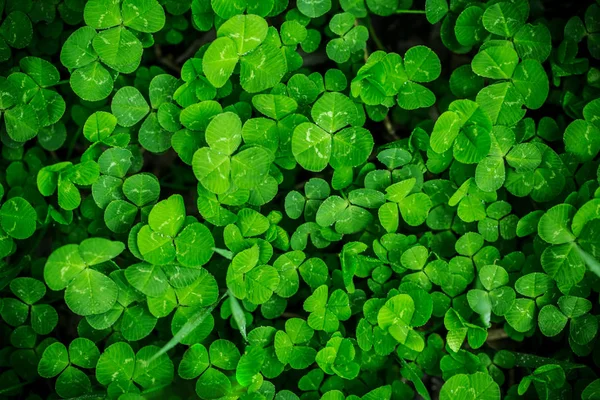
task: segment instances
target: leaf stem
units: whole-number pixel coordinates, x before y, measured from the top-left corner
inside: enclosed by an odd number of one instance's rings
[[[49,226],[46,222],[42,227],[42,229],[38,231],[36,236],[34,240],[15,265],[18,266],[28,257],[35,253],[40,244],[42,240],[45,236]]]
[[[0,394],[7,393],[25,386],[33,382],[33,380],[28,381],[22,382],[21,383],[8,387],[0,389]]]
[[[71,400],[76,400],[93,399],[95,400],[100,398],[104,398],[102,393],[98,392],[94,392],[96,393],[90,393],[75,397],[72,397],[68,399]],[[144,393],[146,393],[145,390]]]
[[[542,357],[530,354],[515,352],[514,354],[516,357],[516,361],[515,365],[521,367],[536,369],[544,365],[551,364],[556,364],[560,366],[567,372],[571,369],[580,368],[585,367],[580,364],[576,364],[568,361],[558,360],[551,358]]]
[[[68,79],[64,80],[62,80],[53,85],[47,86],[49,87],[53,87],[62,85],[67,84],[69,84],[70,80]]]
[[[379,38],[374,28],[370,18],[367,18],[366,21],[367,27],[369,32],[369,36],[373,41],[376,45],[377,49],[385,51],[386,49],[385,47]],[[368,60],[368,55],[366,55],[365,61],[365,63],[367,58]]]
[[[369,36],[373,41],[378,49],[383,51],[387,51],[385,47],[377,35],[373,26],[370,18],[366,18],[366,24],[369,32]],[[386,130],[389,135],[395,140],[399,140],[399,138],[396,134],[388,114],[386,114],[383,123]],[[369,54],[367,47],[365,47],[364,52],[364,60],[366,64],[368,62]],[[358,26],[358,21],[355,21],[355,26]]]
[[[83,127],[79,127],[72,140],[69,146],[67,154],[67,158],[70,159],[74,149],[76,143],[79,137],[83,130]]]
[[[410,10],[400,9],[395,11],[395,14],[424,14],[427,12],[424,10]]]
[[[506,333],[504,329],[498,328],[500,329],[490,329],[488,332],[488,337],[485,342],[491,342],[501,340],[508,338],[508,334]]]

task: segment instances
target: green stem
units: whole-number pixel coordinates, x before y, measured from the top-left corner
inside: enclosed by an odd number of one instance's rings
[[[98,392],[94,393],[85,394],[80,396],[74,397],[69,398],[69,400],[83,400],[87,399],[94,400],[101,398],[104,398],[102,393]]]
[[[82,132],[83,128],[81,127],[80,127],[75,134],[72,141],[71,142],[68,149],[67,158],[70,159],[74,149],[76,143],[79,137]]]
[[[516,357],[516,366],[534,369],[536,369],[544,365],[551,364],[556,364],[560,366],[567,372],[571,369],[579,368],[583,368],[584,366],[580,364],[570,363],[572,362],[566,361],[558,360],[551,358],[542,357],[530,354],[522,353],[515,352],[514,354]]]
[[[49,87],[53,87],[62,85],[67,84],[69,84],[70,80],[68,79],[66,80],[62,80],[57,83],[53,85],[47,86]]]
[[[45,236],[49,226],[49,224],[45,223],[42,228],[42,229],[38,231],[36,236],[34,240],[15,265],[19,266],[25,259],[35,253],[40,244],[42,240]]]
[[[395,11],[396,14],[424,14],[427,12],[424,10],[408,10],[400,9]]]
[[[0,389],[0,394],[7,393],[25,386],[33,382],[34,381],[27,381],[8,387]]]
[[[381,50],[386,51],[385,47],[377,35],[373,26],[370,18],[366,19],[367,26],[369,33],[370,38],[372,39],[378,49]]]

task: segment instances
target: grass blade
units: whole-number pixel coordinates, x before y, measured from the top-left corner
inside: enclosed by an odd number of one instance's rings
[[[232,315],[238,327],[243,338],[247,343],[247,339],[246,328],[247,324],[244,311],[237,298],[229,291],[228,291],[231,307]]]
[[[184,338],[200,325],[207,317],[216,307],[223,299],[227,294],[224,294],[216,303],[199,311],[192,319],[188,320],[178,332],[155,354],[150,358],[149,363],[156,359],[170,350],[178,344]]]

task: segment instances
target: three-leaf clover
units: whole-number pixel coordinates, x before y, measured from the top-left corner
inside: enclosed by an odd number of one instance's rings
[[[518,332],[523,333],[527,332],[535,328],[535,321],[538,308],[546,304],[553,296],[554,283],[548,275],[541,273],[530,273],[519,278],[515,283],[515,288],[516,292],[524,296],[513,301],[512,305],[505,314],[505,318],[507,322],[512,328]]]
[[[307,170],[316,172],[321,171],[330,163],[334,168],[351,167],[356,167],[365,162],[373,147],[374,143],[371,133],[364,128],[352,127],[341,130],[348,125],[352,125],[356,122],[357,114],[356,107],[353,101],[343,94],[334,92],[326,92],[316,101],[311,110],[311,115],[314,123],[304,122],[298,125],[294,130],[292,138],[292,152],[298,163]]]
[[[462,163],[469,164],[477,163],[487,156],[491,147],[491,140],[490,133],[492,128],[492,124],[487,113],[475,102],[468,100],[457,100],[450,104],[447,111],[442,114],[436,122],[431,137],[430,145],[434,152],[441,154],[447,152],[452,148],[454,157],[458,161]]]
[[[348,339],[343,337],[337,332],[317,354],[315,359],[320,368],[327,374],[336,375],[342,378],[350,380],[356,378],[360,371],[360,366],[355,360],[356,353],[352,342]]]
[[[61,61],[64,66],[72,71],[70,82],[73,91],[84,100],[95,101],[105,99],[111,94],[114,84],[114,76],[104,65],[118,73],[128,74],[134,72],[140,64],[144,45],[138,37],[159,31],[165,25],[165,14],[162,6],[155,0],[111,0],[107,1],[99,0],[93,0],[87,2],[83,11],[84,19],[87,26],[81,27],[70,35],[63,47],[61,53]]]
[[[339,321],[344,321],[350,318],[351,314],[349,303],[348,295],[340,289],[334,290],[329,297],[329,290],[326,285],[322,285],[313,291],[313,294],[305,300],[303,306],[305,311],[310,312],[307,322],[310,327],[316,330],[322,330],[329,333],[337,330],[339,325]]]
[[[490,327],[491,313],[502,316],[509,310],[516,296],[515,292],[511,287],[506,285],[509,283],[509,276],[507,272],[503,267],[496,265],[485,265],[479,271],[479,279],[484,289],[471,289],[467,294],[467,298],[470,308],[480,315],[485,326]]]
[[[58,189],[58,203],[61,208],[68,211],[76,209],[81,203],[81,195],[77,186],[86,186],[91,185],[98,179],[100,172],[99,165],[95,162],[90,160],[75,164],[68,162],[62,162],[45,167],[39,170],[37,177],[37,185],[38,189],[42,195],[47,197],[53,195]]]
[[[196,393],[203,399],[210,399],[227,395],[232,388],[231,383],[223,371],[235,370],[240,360],[240,353],[233,343],[226,340],[215,340],[210,346],[208,352],[204,346],[200,344],[196,344],[189,348],[184,354],[178,369],[178,374],[185,379],[194,379],[199,377],[196,383]]]
[[[500,388],[490,375],[481,372],[477,372],[473,374],[458,374],[453,376],[444,383],[440,392],[440,400],[449,400],[459,398],[467,400],[474,400],[478,398],[500,399]]]
[[[424,349],[425,344],[422,336],[413,329],[413,326],[419,317],[419,313],[415,313],[415,303],[412,297],[408,294],[397,294],[386,301],[377,314],[377,321],[379,328],[388,332],[395,340],[411,349],[419,352]]]
[[[329,27],[333,33],[340,36],[331,40],[327,44],[326,51],[329,58],[338,63],[343,63],[347,62],[352,54],[363,50],[366,46],[366,41],[369,35],[366,27],[362,26],[355,26],[355,17],[350,13],[347,12],[334,15],[329,23]]]
[[[26,322],[28,316],[30,316],[30,324],[34,332],[40,335],[47,335],[55,328],[58,322],[58,314],[53,306],[49,304],[40,303],[46,292],[46,287],[43,283],[36,279],[27,277],[20,277],[10,281],[10,288],[13,293],[19,299],[7,298],[3,299],[0,314],[6,323],[13,326],[19,326]]]
[[[16,142],[24,142],[36,136],[41,128],[49,127],[58,122],[64,114],[66,107],[64,99],[56,91],[49,89],[59,84],[60,78],[58,70],[48,61],[35,57],[24,57],[19,64],[22,72],[14,72],[6,78],[0,79],[0,85],[2,92],[0,107],[4,112],[6,130],[10,138]]]
[[[565,327],[570,320],[570,339],[578,345],[582,346],[587,344],[596,336],[598,329],[598,321],[594,316],[589,314],[591,307],[589,300],[580,297],[572,296],[563,296],[558,299],[558,307],[552,304],[545,305],[540,311],[538,317],[538,323],[540,330],[545,336],[552,337],[558,335]]]
[[[101,172],[108,174],[101,176],[92,186],[92,195],[97,205],[104,210],[104,222],[111,231],[118,233],[128,232],[140,211],[144,216],[149,213],[160,194],[160,186],[158,180],[153,175],[145,173],[137,174],[123,179],[128,165],[132,165],[129,159],[131,153],[127,150],[114,148],[106,151],[103,155],[110,151],[107,167],[103,168],[104,163],[99,160]]]
[[[597,229],[596,217],[597,219],[596,208],[598,201],[594,199],[586,203],[578,210],[570,204],[559,204],[549,209],[540,219],[538,225],[538,235],[546,242],[550,244],[543,252],[540,260],[545,272],[561,286],[566,287],[579,283],[584,277],[586,269],[585,251],[591,251],[595,257],[597,251],[595,234]]]
[[[528,109],[537,109],[543,105],[549,92],[549,83],[547,75],[540,62],[534,59],[527,59],[519,62],[519,56],[508,41],[507,44],[489,47],[482,50],[473,58],[472,65],[473,72],[482,77],[507,81],[502,83],[496,83],[481,90],[477,97],[477,101],[486,111],[494,123],[511,126],[521,119],[524,113],[521,109],[520,104],[524,104]]]
[[[300,370],[306,368],[314,362],[317,354],[316,350],[308,345],[314,334],[314,329],[309,326],[307,322],[299,318],[289,318],[285,324],[285,330],[278,330],[275,335],[274,347],[277,358],[283,365],[289,364],[291,368]]]
[[[256,93],[275,86],[281,79],[285,73],[287,64],[286,59],[281,49],[275,45],[266,41],[268,29],[267,22],[261,17],[257,15],[236,15],[223,23],[217,31],[217,39],[212,42],[205,52],[202,63],[203,70],[208,80],[214,87],[219,88],[223,87],[233,73],[239,60],[240,64],[240,82],[245,91]]]
[[[61,290],[66,288],[65,295],[65,302],[70,309],[77,314],[84,316],[103,313],[111,309],[116,302],[119,290],[117,285],[103,273],[103,267],[106,263],[110,264],[112,259],[118,256],[125,248],[124,243],[112,241],[102,238],[90,238],[82,241],[79,245],[73,244],[67,244],[57,249],[49,256],[44,268],[44,278],[49,288],[53,290]]]
[[[151,345],[140,348],[136,354],[127,342],[116,342],[105,349],[98,359],[96,366],[96,379],[101,385],[108,386],[117,393],[124,393],[130,390],[126,389],[134,383],[146,389],[170,383],[174,375],[174,368],[173,363],[167,355],[163,354],[157,357],[154,356],[160,348],[156,346]]]
[[[227,271],[227,286],[238,299],[248,299],[251,303],[258,304],[262,304],[270,299],[274,291],[278,289],[280,282],[280,277],[277,269],[268,265],[259,265],[260,247],[256,244],[251,247],[235,255]]]
[[[267,176],[270,166],[274,159],[274,155],[263,147],[255,146],[245,148],[233,155],[242,143],[242,127],[240,118],[232,112],[226,112],[216,116],[211,120],[206,129],[206,141],[209,147],[203,147],[195,152],[192,162],[194,173],[202,185],[211,192],[217,194],[224,194],[233,186],[240,189],[252,189],[261,184]]]
[[[213,254],[214,242],[213,236],[206,226],[193,220],[187,220],[183,198],[179,195],[173,195],[167,199],[159,202],[154,206],[148,215],[148,223],[142,226],[137,232],[136,242],[137,248],[144,260],[151,264],[160,265],[168,264],[176,259],[181,265],[191,268],[198,268],[207,263]]]
[[[66,346],[60,342],[53,343],[45,349],[37,368],[39,375],[45,378],[51,378],[58,376],[55,385],[56,392],[63,398],[75,397],[83,395],[91,391],[91,383],[89,377],[80,368],[90,369],[95,368],[99,357],[100,353],[94,342],[86,338],[79,337],[73,340],[69,345],[68,350]]]

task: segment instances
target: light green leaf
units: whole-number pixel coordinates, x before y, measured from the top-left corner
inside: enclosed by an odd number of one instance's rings
[[[94,38],[92,44],[95,51],[103,63],[117,71],[123,73],[132,73],[137,69],[141,61],[141,57],[143,52],[142,44],[136,36],[127,29],[123,27],[116,27],[98,33]]]
[[[521,95],[525,106],[530,109],[539,109],[545,102],[548,96],[549,90],[549,83],[547,74],[541,64],[536,60],[523,60],[516,68],[512,80],[515,87]]]
[[[241,189],[254,189],[262,183],[267,175],[271,164],[274,160],[273,154],[261,147],[254,147],[243,150],[231,158],[231,172],[233,181],[236,186]]]
[[[409,48],[404,57],[404,65],[407,76],[411,81],[421,83],[430,82],[438,78],[441,72],[441,64],[437,55],[429,48],[425,46],[417,46]]]
[[[3,203],[0,209],[0,225],[5,233],[16,239],[26,239],[30,237],[35,233],[37,220],[37,215],[36,210],[32,207],[28,201],[21,197],[14,197]]]
[[[118,288],[114,282],[100,272],[90,269],[86,269],[76,276],[66,289],[65,294],[65,302],[70,309],[75,313],[83,316],[103,313],[111,309],[117,300]]]
[[[564,328],[568,322],[568,318],[554,305],[545,305],[540,311],[538,318],[538,322],[540,330],[544,336],[551,337],[558,335]]]
[[[332,146],[332,139],[331,135],[316,125],[308,122],[305,122],[295,127],[292,138],[292,151],[297,162],[306,170],[315,172],[322,171],[328,165],[331,154]]]
[[[571,153],[577,156],[580,160],[584,162],[592,160],[597,155],[600,150],[600,130],[594,125],[585,120],[577,119],[569,124],[566,129],[563,138],[566,150]]]
[[[524,23],[524,17],[516,6],[509,2],[499,2],[487,8],[483,16],[482,21],[484,26],[490,33],[505,37],[512,37]]]
[[[72,33],[63,44],[60,55],[60,59],[63,65],[67,68],[81,68],[97,60],[98,56],[92,46],[92,42],[96,34],[96,30],[88,26],[83,26]],[[92,3],[109,4],[113,2],[103,2],[102,0],[98,0],[93,2],[89,2],[85,5]],[[107,19],[107,23],[110,23],[110,19]]]
[[[280,82],[287,71],[287,62],[282,50],[270,44],[264,43],[255,50],[241,58],[240,77],[240,82],[243,89],[250,93],[256,93],[273,87]]]
[[[331,0],[299,0],[297,3],[298,10],[303,14],[310,18],[317,18],[323,15],[329,11],[332,7]]]
[[[4,116],[6,127],[6,131],[11,139],[17,142],[25,142],[31,139],[37,135],[40,125],[35,109],[32,105],[25,104],[21,105],[18,105],[4,112]]]
[[[230,162],[230,158],[226,155],[213,150],[207,147],[203,147],[195,152],[192,162],[193,171],[196,177],[205,188],[211,192],[217,194],[226,193],[230,186],[230,173],[231,167]]]
[[[113,97],[111,104],[111,109],[112,113],[117,119],[118,124],[125,127],[131,127],[143,119],[149,112],[149,107],[145,99],[142,95],[139,90],[131,86],[127,86],[118,90]]]
[[[571,222],[576,211],[574,207],[568,204],[559,204],[549,209],[540,219],[538,227],[538,233],[542,239],[551,244],[561,244],[575,241],[575,237],[570,229]]]
[[[83,133],[86,138],[92,142],[96,142],[101,141],[109,137],[113,132],[117,123],[117,118],[113,114],[102,111],[97,111],[90,115],[86,121],[83,129]]]
[[[207,263],[212,256],[215,243],[212,235],[209,229],[204,225],[200,223],[192,223],[184,228],[175,239],[175,243],[177,254],[177,259],[183,266],[191,268],[197,268]]]
[[[472,62],[472,66],[473,72],[483,77],[495,79],[511,79],[519,61],[516,51],[509,47],[505,46],[493,46],[485,49],[476,54]]]
[[[267,35],[268,25],[266,21],[261,17],[257,15],[236,15],[228,20],[220,26],[217,32],[217,37],[227,37],[231,39],[235,42],[238,56],[242,56],[257,48],[265,39]]]
[[[100,356],[96,368],[96,378],[98,382],[104,385],[107,385],[114,382],[130,380],[133,376],[135,365],[135,355],[130,345],[124,342],[117,342],[107,347]]]
[[[122,16],[124,25],[140,32],[149,33],[159,32],[165,24],[165,13],[160,3],[156,0],[124,0],[121,7],[122,9]]]
[[[178,375],[184,379],[193,379],[201,375],[210,365],[208,352],[202,344],[195,344],[187,349],[178,367]]]
[[[97,29],[106,29],[117,25],[122,22],[120,8],[120,0],[90,0],[85,5],[83,15],[86,25],[90,26]]]
[[[441,154],[450,149],[459,133],[462,125],[459,115],[451,111],[447,111],[440,116],[436,122],[431,137],[431,146],[434,151]]]
[[[572,285],[576,284],[582,280],[586,270],[584,262],[579,254],[577,245],[573,243],[564,243],[557,245],[551,246],[545,249],[541,257],[541,263],[544,270],[549,276],[557,281],[561,285]]]
[[[69,358],[66,347],[61,342],[55,342],[46,348],[43,353],[37,369],[39,375],[44,378],[51,378],[58,375],[61,372],[68,366]]]
[[[211,84],[217,88],[223,87],[233,72],[239,58],[237,52],[236,43],[231,39],[227,37],[222,37],[212,41],[204,55],[202,63],[204,73]]]
[[[89,101],[98,101],[107,98],[113,90],[113,79],[109,72],[98,62],[94,61],[81,68],[77,69],[71,74],[70,83],[73,90],[80,98]]]
[[[210,121],[206,129],[206,141],[211,148],[211,149],[227,155],[232,155],[242,142],[242,124],[240,118],[235,114],[231,112],[226,112],[215,116]]]

